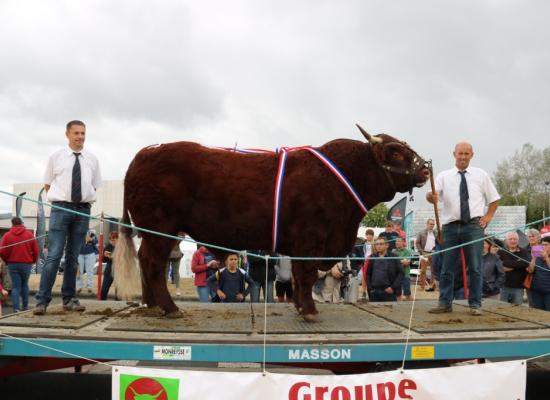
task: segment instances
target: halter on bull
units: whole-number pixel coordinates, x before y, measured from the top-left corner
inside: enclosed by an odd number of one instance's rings
[[[185,231],[197,241],[234,249],[255,249],[272,250],[274,189],[279,161],[279,154],[244,154],[209,148],[188,142],[177,142],[141,149],[129,166],[125,180],[123,222],[129,225],[131,217],[137,227],[172,235]],[[294,257],[345,257],[353,246],[359,224],[364,214],[337,178],[308,151],[304,149],[288,153],[280,198],[277,252]],[[367,208],[392,199],[397,192],[407,192],[424,184],[428,177],[428,170],[423,159],[405,143],[385,134],[372,136],[358,126],[368,142],[345,139],[333,140],[315,149],[332,162],[347,180]],[[142,301],[150,307],[158,307],[168,316],[177,316],[179,312],[167,290],[165,272],[168,257],[175,240],[144,232],[138,255],[141,274]],[[317,312],[311,296],[312,287],[317,278],[317,269],[330,269],[334,261],[294,260],[293,265],[295,288],[295,304],[299,313],[308,321],[314,320]],[[115,256],[116,269],[115,280],[120,295],[127,296],[131,293],[131,283],[139,278],[133,243],[130,238],[131,229],[123,227]]]

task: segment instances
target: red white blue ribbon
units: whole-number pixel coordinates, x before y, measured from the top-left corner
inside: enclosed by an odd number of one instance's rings
[[[300,146],[298,147],[283,147],[279,149],[280,156],[275,183],[274,200],[274,207],[272,227],[272,252],[276,251],[278,243],[279,217],[280,201],[287,157],[289,152],[305,149],[310,152],[324,164],[336,177],[348,191],[362,212],[366,214],[368,210],[361,198],[347,179],[333,163],[331,160],[318,151],[308,146]],[[246,154],[263,153],[274,153],[274,151],[258,149],[242,149],[218,147],[220,149]]]

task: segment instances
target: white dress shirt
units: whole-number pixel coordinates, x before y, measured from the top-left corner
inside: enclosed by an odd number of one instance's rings
[[[44,176],[44,183],[50,186],[47,196],[48,201],[64,201],[71,202],[72,171],[76,158],[74,151],[68,147],[58,150],[49,157]],[[98,160],[93,154],[85,150],[81,150],[79,160],[81,171],[82,197],[81,203],[93,203],[96,199],[96,190],[101,184],[101,175]]]
[[[468,188],[469,200],[468,200],[471,218],[482,217],[485,213],[485,206],[500,199],[500,197],[495,187],[488,174],[482,169],[470,166],[466,170],[465,177]],[[454,167],[438,174],[435,183],[436,192],[438,193],[439,199],[443,203],[442,212],[442,224],[446,224],[461,219],[460,208],[460,187],[461,177],[458,168]]]

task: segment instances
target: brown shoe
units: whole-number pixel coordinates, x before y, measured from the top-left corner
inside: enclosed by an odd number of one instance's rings
[[[71,299],[68,303],[63,305],[63,310],[66,311],[74,311],[81,312],[86,310],[85,306],[81,305],[78,299]]]
[[[37,304],[33,310],[33,314],[36,315],[45,315],[46,313],[46,306],[42,304]]]
[[[428,311],[429,313],[438,314],[447,313],[451,313],[452,311],[452,305],[444,304],[439,304],[437,307],[433,308]]]

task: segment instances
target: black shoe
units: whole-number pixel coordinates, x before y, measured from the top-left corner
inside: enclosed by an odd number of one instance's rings
[[[46,313],[46,306],[43,304],[37,304],[33,310],[33,314],[36,315],[45,315]]]

